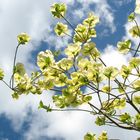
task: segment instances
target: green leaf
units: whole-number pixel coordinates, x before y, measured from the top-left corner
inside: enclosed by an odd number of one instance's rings
[[[105,125],[105,120],[107,119],[103,116],[98,116],[96,119],[95,123],[97,124],[95,125],[102,126],[100,125]]]
[[[52,112],[52,108],[50,106],[49,104],[49,106],[45,106],[44,109],[46,109],[47,112]]]
[[[49,104],[48,106],[44,105],[42,101],[41,100],[38,107],[38,109],[44,109],[48,112],[51,112],[52,110]]]
[[[18,99],[19,98],[19,94],[16,92],[15,91],[12,95],[13,100],[14,99]]]
[[[40,101],[38,108],[39,109],[44,107],[44,105],[42,101]]]
[[[132,120],[130,115],[127,113],[125,113],[119,116],[121,117],[119,118],[121,122],[125,123],[130,124]]]

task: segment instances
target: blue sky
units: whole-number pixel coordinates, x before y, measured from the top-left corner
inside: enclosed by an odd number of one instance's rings
[[[59,49],[63,50],[70,41],[68,37],[60,39],[61,38],[56,37],[52,30],[52,28],[56,22],[52,17],[49,12],[49,8],[52,3],[60,1],[68,3],[68,10],[67,19],[75,25],[82,20],[86,16],[89,11],[95,11],[95,13],[99,15],[101,20],[99,26],[98,24],[96,28],[97,34],[97,38],[93,40],[101,52],[105,52],[104,49],[110,45],[115,47],[118,41],[122,40],[123,37],[127,37],[126,29],[127,17],[134,9],[135,4],[135,0],[85,0],[49,0],[47,1],[43,0],[39,2],[32,0],[26,0],[23,2],[19,2],[18,0],[14,0],[11,2],[7,0],[4,1],[0,0],[0,18],[2,19],[0,25],[0,33],[2,36],[0,40],[1,42],[1,48],[0,57],[1,55],[0,65],[7,73],[6,79],[7,81],[11,73],[12,60],[14,52],[14,46],[16,46],[16,37],[18,33],[22,32],[26,32],[30,34],[32,38],[31,43],[26,47],[21,48],[18,56],[18,60],[23,62],[26,66],[28,72],[35,69],[36,65],[36,56],[39,51],[49,49],[47,48],[55,49]],[[116,138],[123,140],[127,139],[128,140],[126,135],[134,137],[138,137],[138,133],[132,132],[131,134],[127,131],[123,130],[113,129],[109,127],[103,127],[99,128],[94,125],[91,125],[91,121],[94,119],[89,115],[85,114],[72,113],[68,114],[64,113],[56,114],[55,113],[49,114],[41,110],[37,110],[37,106],[40,99],[46,100],[46,102],[49,102],[51,97],[50,95],[46,95],[34,97],[31,95],[28,97],[22,97],[17,101],[13,101],[10,95],[12,93],[5,86],[0,83],[0,91],[1,89],[0,101],[1,105],[0,110],[0,140],[72,140],[79,140],[84,133],[88,131],[93,131],[98,133],[106,128],[110,132],[109,135]],[[75,125],[71,123],[70,119],[71,120],[75,121]],[[106,57],[106,54],[103,55]],[[81,131],[79,130],[81,127]]]

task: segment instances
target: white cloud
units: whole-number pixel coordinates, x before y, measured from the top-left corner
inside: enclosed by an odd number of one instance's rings
[[[75,0],[80,3],[82,7],[83,8],[79,10],[81,11],[77,13],[77,12],[76,10],[76,14],[79,14],[81,17],[87,13],[91,11],[93,11],[93,7],[95,7],[94,11],[96,15],[98,15],[99,16],[101,21],[100,22],[101,25],[109,28],[109,31],[108,32],[114,33],[116,29],[115,25],[114,24],[114,16],[113,11],[109,4],[108,4],[107,0],[87,0],[89,1],[85,0]],[[107,35],[106,33],[105,35]]]
[[[116,48],[117,47],[111,46],[113,45],[108,45],[105,49],[101,57],[103,61],[104,61],[107,66],[112,66],[116,67],[120,69],[122,65],[127,65],[128,63],[129,58],[130,60],[131,55],[129,54],[125,56],[124,55],[119,53]]]
[[[107,28],[111,29],[112,34],[114,31],[115,33],[116,28],[114,24],[114,16],[111,8],[108,4],[106,0],[104,1],[100,0],[102,1],[99,1],[99,3],[96,9],[96,13],[98,13],[101,17],[101,23],[102,21],[104,25],[105,23],[105,27],[109,27]]]
[[[6,74],[5,80],[8,80],[11,74],[12,66],[13,62],[12,60],[14,52],[15,46],[17,45],[16,36],[21,32],[26,32],[31,35],[33,40],[32,43],[25,47],[24,46],[20,48],[18,56],[18,60],[22,61],[25,65],[29,72],[34,67],[27,61],[31,56],[31,51],[36,49],[41,40],[44,40],[51,43],[57,47],[66,46],[68,39],[56,40],[55,36],[50,36],[50,26],[54,21],[50,13],[49,8],[52,3],[58,1],[52,0],[44,0],[40,1],[28,0],[21,1],[17,0],[10,2],[7,0],[0,0],[0,16],[1,20],[0,25],[0,32],[1,36],[0,41],[1,43],[0,47],[1,49],[0,54],[1,58],[0,61],[0,65],[4,70]],[[4,113],[13,123],[13,127],[15,131],[19,131],[22,127],[23,123],[28,119],[28,113],[30,108],[33,111],[34,115],[31,119],[30,125],[30,129],[25,133],[25,139],[30,140],[34,139],[38,140],[41,136],[58,137],[58,136],[63,138],[66,140],[81,140],[84,134],[88,131],[92,131],[99,134],[105,127],[98,127],[100,128],[94,126],[94,120],[92,116],[86,113],[73,112],[69,112],[61,113],[60,112],[47,114],[46,112],[42,111],[38,111],[37,107],[40,99],[45,100],[46,103],[50,102],[51,96],[52,93],[48,93],[41,96],[36,96],[30,95],[26,96],[22,96],[19,100],[15,101],[11,98],[11,91],[4,85],[0,82],[0,88],[1,92],[0,97],[0,113]],[[115,30],[113,15],[110,7],[107,3],[107,1],[98,0],[94,0],[82,1],[78,0],[83,5],[81,10],[84,12],[76,11],[76,15],[83,17],[90,4],[93,2],[95,5],[95,12],[99,14],[103,20],[102,21],[106,26],[110,28],[112,32]],[[119,56],[120,60],[125,63],[126,59],[116,53],[115,50],[109,49],[110,53],[108,55],[104,54],[104,58],[109,64],[110,60],[109,58],[115,55]],[[70,4],[74,4],[74,0],[66,0],[62,1]],[[112,130],[108,129],[110,132],[112,139],[116,133]],[[121,63],[116,62],[117,66]],[[118,133],[122,131],[117,129]],[[114,57],[114,61],[117,59]]]
[[[129,3],[133,1],[131,0],[118,0],[116,1],[111,1],[118,7],[119,7]]]

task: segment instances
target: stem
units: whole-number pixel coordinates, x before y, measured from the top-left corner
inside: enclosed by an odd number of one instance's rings
[[[134,21],[137,27],[139,33],[140,33],[140,29],[138,24],[136,20],[134,18]]]
[[[140,131],[137,129],[132,127],[124,126],[120,125],[106,114],[101,110],[99,109],[95,106],[89,102],[88,103],[89,105],[97,110],[109,120],[117,126],[121,128],[131,130],[135,130]]]
[[[134,49],[130,48],[131,51],[137,51]],[[140,52],[139,50],[136,52]]]
[[[66,72],[64,70],[56,68],[57,67],[52,67],[51,65],[51,68],[57,70],[61,72]]]
[[[99,78],[97,73],[96,77],[97,85],[97,92],[98,98],[102,109],[102,101],[100,96],[99,85],[98,78]]]
[[[10,81],[10,85],[13,90],[14,83],[14,79],[15,67],[16,60],[18,49],[20,45],[20,43],[19,43],[16,48],[14,58],[13,67],[13,71]]]
[[[110,85],[110,78],[109,76],[108,83],[109,88],[111,88]],[[108,92],[108,104],[110,99],[110,94]]]
[[[36,77],[30,82],[32,83],[42,76],[42,73],[41,73]]]
[[[92,86],[89,82],[88,87],[90,86],[92,90],[96,91],[95,90],[97,91],[96,87]]]
[[[96,91],[95,91],[91,93],[84,94],[84,96],[91,95],[96,93]]]
[[[140,112],[140,111],[133,103],[125,91],[124,93],[126,96],[128,100],[128,102],[139,114]],[[123,89],[124,89],[120,82],[119,83],[118,79],[113,80]],[[105,67],[107,66],[100,57],[99,59],[103,64]],[[139,46],[140,48],[140,44],[139,42]]]
[[[71,38],[73,38],[70,34],[66,33],[63,33],[66,35],[70,37]]]
[[[63,92],[61,90],[55,89],[48,89],[50,90],[58,92]]]
[[[6,81],[2,80],[1,80],[9,89],[13,90],[7,83]]]
[[[133,56],[134,57],[135,57],[140,47],[140,43],[139,43],[137,48]]]
[[[140,110],[133,104],[132,100],[131,100],[126,92],[123,93],[126,95],[126,96],[128,100],[130,105],[139,113],[140,113]],[[119,84],[123,90],[124,90],[124,89],[119,81],[116,79]]]
[[[74,60],[73,67],[76,73],[77,70],[75,64],[76,60],[76,56],[74,56],[73,62]]]
[[[107,66],[101,58],[99,58],[99,59],[105,67]]]
[[[81,35],[76,31],[74,27],[64,16],[60,14],[62,17],[70,26],[77,34],[78,35],[79,35],[81,39],[82,39]]]

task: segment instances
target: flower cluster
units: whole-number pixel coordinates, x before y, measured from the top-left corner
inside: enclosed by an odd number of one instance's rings
[[[30,35],[29,37],[26,33],[22,33],[17,36],[18,42],[20,44],[27,44],[30,40]]]
[[[83,22],[83,24],[78,24],[76,28],[75,29],[75,33],[73,39],[74,42],[77,42],[82,43],[90,41],[92,37],[96,37],[96,32],[95,27],[98,22],[99,22],[99,18],[98,17],[93,14],[95,13],[91,13],[88,15],[88,19],[87,17]]]

